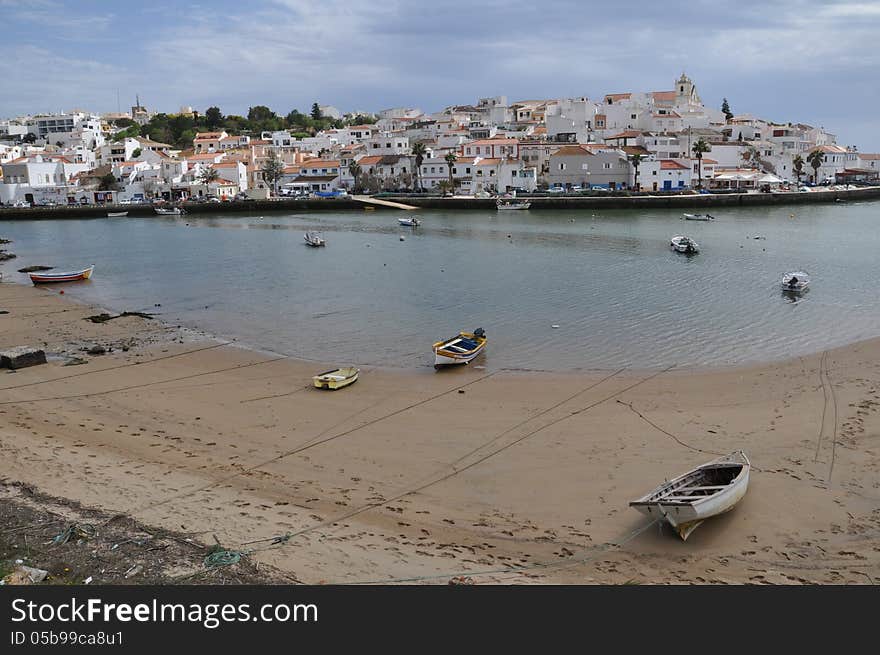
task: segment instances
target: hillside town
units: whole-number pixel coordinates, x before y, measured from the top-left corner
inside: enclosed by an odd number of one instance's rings
[[[432,114],[408,107],[349,113],[315,103],[309,115],[294,111],[282,118],[264,106],[251,107],[247,117],[223,115],[216,106],[203,111],[183,106],[177,114],[155,113],[137,101],[130,112],[99,115],[83,111],[0,119],[0,204],[18,206],[194,201],[213,202],[284,197],[333,197],[349,193],[412,192],[483,197],[514,192],[581,193],[615,192],[640,193],[807,191],[817,185],[879,183],[880,156],[836,143],[836,136],[823,128],[733,113],[726,99],[718,110],[703,104],[694,81],[682,73],[671,90],[611,93],[599,98],[572,98],[510,101],[504,96],[477,99],[476,104],[450,106]]]

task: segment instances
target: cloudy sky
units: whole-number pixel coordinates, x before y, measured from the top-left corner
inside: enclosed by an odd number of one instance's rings
[[[426,2],[419,0],[214,0],[207,2],[68,0],[0,0],[1,40],[4,56],[0,116],[81,108],[102,112],[132,105],[137,92],[148,108],[171,112],[186,104],[201,109],[217,104],[224,113],[245,113],[251,104],[265,104],[282,114],[294,108],[306,111],[314,101],[347,110],[374,110],[405,105],[433,112],[449,104],[472,103],[480,96],[507,95],[510,100],[578,96],[598,97],[610,92],[667,90],[683,70],[693,78],[705,103],[717,107],[726,96],[734,112],[822,126],[863,151],[880,152],[877,108],[880,104],[880,1],[764,0],[663,2],[635,0],[623,3],[568,0],[449,0]]]

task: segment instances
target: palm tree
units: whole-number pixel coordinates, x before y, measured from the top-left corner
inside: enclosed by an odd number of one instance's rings
[[[420,170],[426,153],[426,148],[424,143],[418,142],[412,146],[412,153],[415,157],[415,164],[416,182],[418,190],[421,190]]]
[[[698,188],[702,189],[702,162],[703,154],[711,151],[711,147],[702,137],[692,146],[692,151],[698,161]]]
[[[207,187],[212,183],[216,182],[220,177],[219,173],[216,169],[212,167],[208,167],[201,172],[198,177],[199,181]]]
[[[818,184],[818,171],[824,162],[824,155],[820,149],[815,149],[807,156],[807,161],[814,170],[814,184]]]
[[[800,185],[800,179],[803,173],[803,169],[805,162],[803,158],[798,154],[792,159],[792,163],[794,171],[795,172],[798,186]]]
[[[356,161],[352,161],[348,168],[349,173],[351,174],[354,179],[354,191],[356,191],[358,187],[358,178],[362,171],[361,167]]]
[[[453,174],[453,166],[456,162],[457,158],[456,154],[454,152],[450,151],[444,158],[448,165],[449,185],[452,195],[454,195],[454,187],[455,189]]]
[[[639,176],[639,167],[643,158],[642,155],[637,153],[631,156],[630,160],[634,169],[634,180],[635,190],[638,191],[640,190],[640,186],[638,178]]]

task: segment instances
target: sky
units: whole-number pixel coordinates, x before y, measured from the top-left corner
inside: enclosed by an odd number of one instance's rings
[[[781,122],[800,122],[822,127],[864,152],[880,152],[877,108],[880,104],[880,1],[789,0],[720,2],[716,0],[599,2],[571,0],[431,0],[214,0],[207,2],[68,0],[0,0],[0,40],[4,62],[0,94],[0,117],[80,108],[98,112],[128,110],[137,95],[149,109],[175,113],[182,105],[201,110],[216,105],[226,114],[246,114],[249,106],[263,104],[284,115],[292,109],[308,111],[314,101],[346,111],[373,111],[402,105],[430,112],[500,94],[514,100],[587,96],[597,100],[607,93],[670,90],[683,71],[693,79],[705,104],[719,108],[725,96],[733,110]]]

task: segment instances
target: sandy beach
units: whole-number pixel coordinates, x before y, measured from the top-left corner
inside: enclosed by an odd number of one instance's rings
[[[0,349],[27,344],[58,354],[48,364],[0,374],[0,480],[31,485],[40,492],[168,530],[183,531],[248,552],[246,557],[306,583],[447,582],[458,576],[480,583],[806,583],[873,584],[880,576],[880,339],[763,366],[709,371],[608,371],[574,375],[467,367],[449,371],[362,368],[360,381],[345,390],[327,393],[310,387],[312,374],[346,362],[319,364],[257,352],[134,316],[96,323],[84,319],[105,310],[73,303],[52,290],[2,283],[0,291]],[[628,507],[628,502],[693,466],[742,447],[754,464],[748,494],[733,512],[703,523],[686,542]],[[81,350],[97,343],[113,351],[92,357]],[[74,356],[87,362],[64,366]]]

